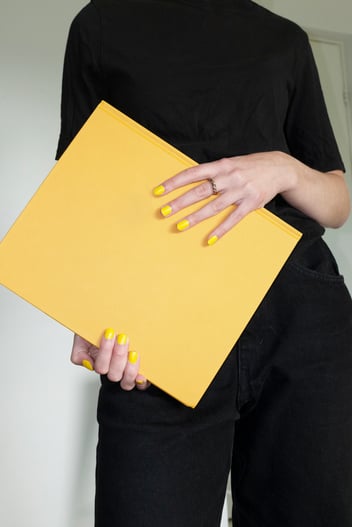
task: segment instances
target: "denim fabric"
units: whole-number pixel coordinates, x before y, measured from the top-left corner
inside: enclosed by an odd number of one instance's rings
[[[335,262],[323,241],[301,244],[287,263],[196,409],[188,409],[153,386],[146,392],[125,392],[103,377],[98,410],[100,432],[97,454],[96,527],[219,527],[227,478],[231,465],[234,504],[233,525],[239,527],[352,527],[352,302]]]

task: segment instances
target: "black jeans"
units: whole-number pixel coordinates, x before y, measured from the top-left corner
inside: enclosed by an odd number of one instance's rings
[[[215,527],[219,526],[228,473],[231,468],[234,505],[233,524],[238,527],[352,527],[352,302],[333,259],[321,239],[308,250],[291,257],[196,409],[188,409],[153,386],[146,392],[125,392],[103,377],[98,410],[100,429],[97,456],[96,527]]]

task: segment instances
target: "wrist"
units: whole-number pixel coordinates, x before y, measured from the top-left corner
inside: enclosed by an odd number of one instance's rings
[[[278,183],[278,193],[284,196],[286,193],[293,192],[300,186],[300,182],[304,177],[305,169],[305,165],[289,154],[279,151],[281,152],[277,152],[280,167]]]

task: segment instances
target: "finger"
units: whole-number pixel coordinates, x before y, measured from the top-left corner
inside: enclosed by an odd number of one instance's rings
[[[185,170],[166,180],[154,188],[153,192],[155,196],[163,196],[183,186],[184,186],[214,177],[219,174],[219,171],[222,171],[228,167],[227,159],[223,159],[207,163],[203,163]]]
[[[128,355],[129,340],[126,334],[121,333],[118,334],[113,347],[111,358],[107,374],[109,379],[114,382],[120,381],[122,379],[125,368],[127,363]]]
[[[95,371],[100,374],[107,374],[109,370],[111,360],[114,347],[116,341],[116,337],[115,332],[112,328],[107,328],[105,331],[100,343],[99,351],[95,360]]]
[[[234,206],[233,201],[230,196],[224,194],[211,201],[202,207],[185,218],[179,221],[176,226],[179,231],[183,231],[187,229],[196,225],[202,221],[216,215],[224,210],[230,206]]]
[[[141,391],[143,391],[147,389],[151,386],[151,384],[146,378],[139,374],[138,374],[136,378],[135,384],[137,389]]]
[[[252,212],[253,209],[240,203],[233,212],[229,214],[221,224],[213,231],[209,234],[207,242],[209,246],[213,245],[222,237],[227,233],[237,224],[250,212]]]
[[[94,354],[98,353],[98,348],[87,341],[78,335],[75,334],[74,337],[71,355],[71,361],[73,364],[83,366],[90,371],[94,371]]]
[[[140,364],[140,360],[139,355],[136,351],[128,351],[128,358],[123,374],[120,384],[121,388],[128,391],[132,390],[136,384],[136,378],[138,374]]]
[[[188,191],[183,194],[179,197],[165,205],[160,209],[162,216],[166,217],[170,216],[191,205],[201,201],[213,195],[213,191],[211,183],[207,180]]]

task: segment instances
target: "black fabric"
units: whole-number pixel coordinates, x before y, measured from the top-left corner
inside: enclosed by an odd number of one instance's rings
[[[100,428],[97,463],[96,527],[219,527],[226,481],[232,458],[233,509],[233,526],[239,527],[352,527],[352,408],[352,319],[351,298],[331,258],[331,266],[317,264],[317,260],[327,260],[328,249],[320,239],[301,266],[291,257],[196,409],[187,408],[153,386],[147,392],[125,391],[104,376],[99,400],[98,415]]]
[[[95,0],[86,6],[73,21],[70,31],[65,58],[62,97],[62,125],[57,157],[63,152],[100,100],[104,99],[199,162],[261,151],[280,150],[291,154],[313,168],[323,171],[344,169],[331,128],[307,36],[299,27],[248,0],[207,1],[203,0]],[[294,209],[278,196],[266,207],[312,237],[321,235],[323,230],[316,222]]]

